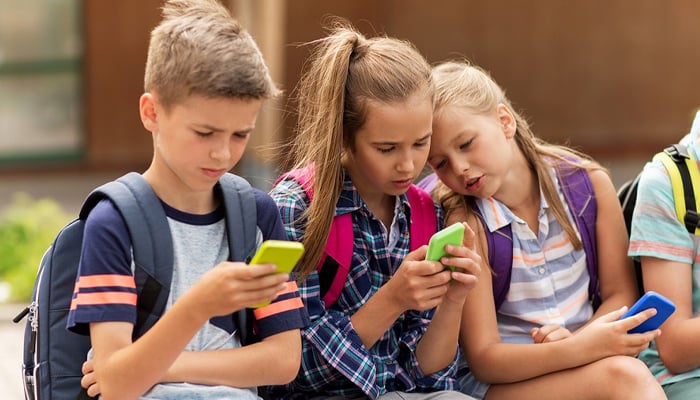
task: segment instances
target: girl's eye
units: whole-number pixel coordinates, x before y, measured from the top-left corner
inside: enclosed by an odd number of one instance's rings
[[[378,151],[381,153],[387,153],[391,152],[394,148],[392,147],[388,147],[390,148],[378,148]]]
[[[244,132],[246,133],[234,133],[233,137],[240,139],[244,139],[248,138],[250,134],[249,132]]]
[[[474,140],[473,138],[472,138],[459,146],[460,150],[463,150],[467,148],[471,145]]]
[[[433,168],[437,170],[442,168],[446,165],[446,161],[444,160],[442,160],[435,164]]]
[[[211,135],[213,133],[211,132],[207,132],[195,131],[195,133],[199,136],[206,137]]]

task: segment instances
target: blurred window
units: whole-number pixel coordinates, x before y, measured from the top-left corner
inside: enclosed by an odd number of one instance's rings
[[[0,161],[4,163],[18,161],[76,158],[81,154],[83,145],[81,88],[82,26],[82,0],[0,0]]]

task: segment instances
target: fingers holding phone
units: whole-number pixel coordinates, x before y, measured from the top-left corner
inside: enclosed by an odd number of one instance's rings
[[[659,294],[652,291],[647,291],[620,319],[629,319],[633,323],[627,333],[642,333],[658,329],[670,316],[675,310],[675,306],[670,300]]]

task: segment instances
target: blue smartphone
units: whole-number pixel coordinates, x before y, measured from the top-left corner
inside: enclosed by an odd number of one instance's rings
[[[670,300],[659,294],[653,291],[648,291],[620,318],[623,319],[634,315],[649,308],[654,308],[657,310],[657,314],[642,323],[636,327],[628,331],[628,333],[642,333],[657,329],[658,329],[675,310],[675,306]]]
[[[458,222],[447,227],[434,234],[429,241],[427,253],[425,259],[431,261],[439,261],[444,256],[450,256],[445,250],[445,245],[450,244],[460,247],[463,243],[463,237],[465,228],[463,224]],[[452,267],[446,266],[446,268],[454,269]]]

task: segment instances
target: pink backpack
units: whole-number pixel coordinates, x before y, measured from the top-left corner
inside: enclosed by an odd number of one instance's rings
[[[326,309],[336,302],[345,284],[352,260],[354,241],[354,235],[351,213],[335,216],[332,223],[324,252],[317,267],[322,300],[323,299]],[[410,251],[414,250],[428,242],[433,233],[437,232],[437,218],[433,201],[429,194],[412,184],[407,191],[408,200],[411,207],[410,238]],[[288,179],[292,179],[301,185],[310,201],[313,197],[313,165],[293,170],[281,176],[275,183]]]

